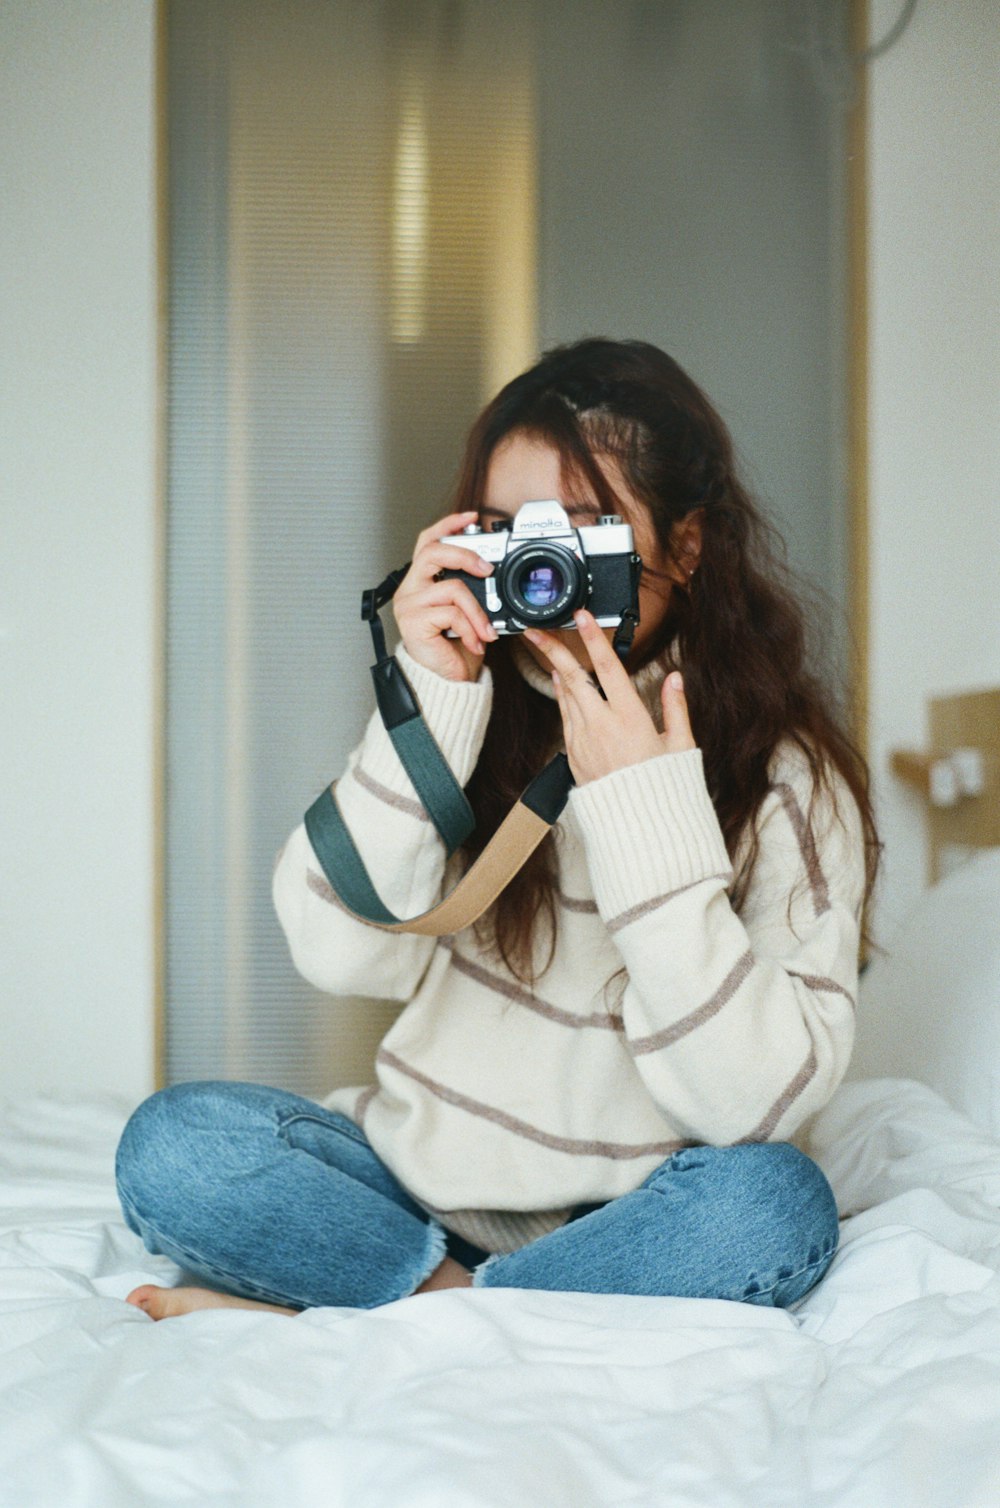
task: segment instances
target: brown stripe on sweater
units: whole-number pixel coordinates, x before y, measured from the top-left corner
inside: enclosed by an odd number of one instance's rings
[[[778,1097],[756,1128],[739,1140],[738,1144],[767,1140],[785,1112],[815,1075],[818,1065],[814,1046],[811,1045],[809,1053],[801,1068]]]
[[[593,1027],[620,1032],[624,1031],[623,1017],[603,1011],[582,1015],[561,1009],[541,999],[528,990],[491,972],[479,964],[459,954],[452,943],[441,940],[451,953],[453,966],[459,971],[493,992],[511,999],[534,1013],[569,1027]]]
[[[708,880],[721,880],[728,884],[732,877],[732,871],[705,876],[633,906],[611,919],[607,924],[608,933],[613,933],[624,927],[698,885]]]
[[[797,840],[812,894],[814,909],[817,917],[829,910],[831,904],[826,880],[818,856],[812,831],[807,821],[792,787],[786,783],[778,783],[773,787],[781,800]]]
[[[581,899],[569,897],[560,891],[558,897],[559,904],[568,911],[589,914],[597,914],[598,910],[596,902],[592,899]]]
[[[755,960],[752,951],[747,950],[737,961],[714,994],[703,1004],[671,1026],[646,1037],[626,1040],[633,1056],[652,1052],[669,1045],[696,1029],[720,1011],[736,993],[753,968]]]
[[[362,787],[385,804],[422,821],[431,821],[421,802],[397,794],[371,776],[358,764],[350,772]]]
[[[838,982],[829,977],[806,974],[789,969],[788,974],[801,980],[811,989],[827,993],[837,993],[847,999],[853,1010],[856,1010],[856,1003],[853,996]]]
[[[336,907],[354,919],[358,919],[340,899],[324,877],[307,866],[306,873],[306,879],[307,887],[323,901]]]
[[[581,1156],[601,1156],[611,1159],[628,1159],[658,1154],[667,1155],[691,1143],[679,1140],[638,1144],[626,1144],[561,1137],[550,1134],[497,1108],[475,1100],[436,1081],[404,1062],[384,1047],[380,1047],[376,1056],[377,1061],[392,1067],[421,1084],[437,1097],[477,1117],[490,1121],[515,1134],[555,1150]]]

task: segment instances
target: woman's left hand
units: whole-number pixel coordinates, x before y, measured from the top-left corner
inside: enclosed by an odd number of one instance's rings
[[[561,714],[570,769],[578,786],[625,767],[670,752],[679,752],[697,747],[691,731],[681,674],[674,671],[665,678],[661,691],[664,732],[660,734],[620,660],[591,614],[581,609],[573,618],[589,656],[606,701],[582,664],[553,635],[537,629],[524,629],[525,636],[545,653],[552,667],[554,685]]]

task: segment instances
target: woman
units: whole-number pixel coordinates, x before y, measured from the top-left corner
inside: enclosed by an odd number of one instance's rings
[[[649,344],[589,339],[551,352],[501,391],[472,428],[453,512],[422,532],[394,603],[402,664],[429,727],[476,812],[476,832],[449,863],[376,712],[337,787],[337,801],[382,899],[398,916],[430,908],[480,852],[523,789],[556,749],[564,746],[576,784],[557,825],[479,923],[445,939],[384,931],[357,920],[337,900],[300,825],[278,857],[275,905],[298,969],[321,990],[408,1001],[377,1053],[376,1084],[337,1090],[323,1106],[279,1090],[231,1083],[183,1084],[152,1096],[128,1122],[118,1154],[119,1193],[131,1228],[213,1288],[137,1288],[128,1299],[156,1318],[211,1304],[258,1305],[292,1313],[317,1304],[367,1308],[441,1287],[488,1286],[711,1297],[787,1307],[826,1273],[838,1244],[837,1210],[827,1179],[798,1142],[843,1077],[852,1049],[859,935],[878,853],[864,767],[806,662],[804,619],[756,511],[734,472],[731,438],[706,397],[669,356]],[[586,611],[567,629],[498,636],[467,584],[443,571],[493,568],[443,540],[477,518],[485,529],[511,519],[524,501],[559,498],[576,526],[613,512],[630,521],[642,563],[639,625],[625,665]]]

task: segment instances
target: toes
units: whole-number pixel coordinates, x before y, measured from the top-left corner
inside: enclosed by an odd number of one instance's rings
[[[128,1294],[125,1301],[156,1319],[161,1318],[165,1310],[165,1304],[168,1291],[155,1285],[141,1285]]]

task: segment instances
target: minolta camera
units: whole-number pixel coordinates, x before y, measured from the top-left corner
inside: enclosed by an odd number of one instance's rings
[[[460,533],[444,536],[442,542],[468,549],[495,566],[487,578],[454,569],[442,569],[437,579],[458,578],[465,582],[483,607],[499,635],[521,633],[526,626],[540,625],[548,629],[574,627],[572,613],[586,607],[600,626],[617,627],[627,611],[637,621],[641,558],[634,549],[632,528],[616,514],[602,515],[595,524],[574,528],[558,500],[524,502],[513,519],[485,533],[478,525],[469,525]],[[456,637],[455,631],[447,630],[446,637]]]

